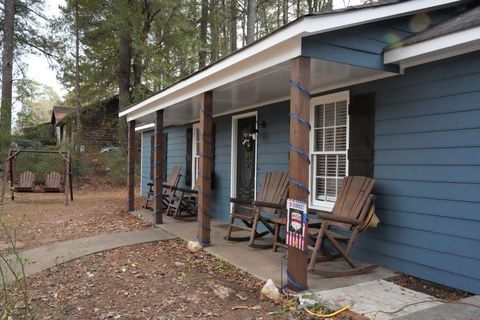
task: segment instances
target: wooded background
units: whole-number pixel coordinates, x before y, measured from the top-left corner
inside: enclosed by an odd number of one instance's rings
[[[158,91],[238,49],[262,37],[305,14],[332,10],[334,0],[109,0],[105,1],[91,0],[67,0],[65,6],[61,7],[61,15],[52,19],[44,15],[45,0],[1,0],[0,5],[0,18],[2,49],[2,91],[0,116],[1,146],[9,145],[11,128],[12,83],[17,89],[16,94],[27,96],[39,85],[26,80],[21,57],[32,52],[45,55],[57,72],[58,79],[69,92],[65,98],[65,104],[75,106],[77,111],[84,105],[119,94],[120,110]],[[34,119],[35,109],[22,102],[23,119]],[[126,124],[120,120],[120,143],[126,141]],[[80,112],[77,112],[77,125],[80,129]],[[343,1],[345,7],[350,1]],[[57,102],[59,97],[52,97]]]

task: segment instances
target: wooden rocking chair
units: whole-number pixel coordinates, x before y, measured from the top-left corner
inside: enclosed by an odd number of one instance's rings
[[[266,172],[261,192],[256,201],[234,198],[230,198],[230,202],[233,203],[233,208],[231,213],[231,217],[227,235],[225,239],[231,241],[245,241],[249,240],[249,246],[264,247],[271,247],[271,245],[265,246],[254,245],[255,240],[268,234],[269,233],[274,234],[274,231],[270,223],[271,217],[263,217],[262,212],[266,211],[274,214],[280,214],[285,208],[285,203],[288,191],[288,174],[284,172]],[[235,231],[248,231],[251,233],[249,237],[232,237],[231,233]],[[257,232],[257,228],[260,221],[268,230],[261,233]],[[247,213],[240,212],[239,207],[249,209]],[[237,218],[246,226],[239,225],[234,223]]]
[[[33,192],[35,180],[35,175],[30,171],[25,171],[25,172],[20,173],[18,186],[13,189],[18,192]]]
[[[167,208],[171,200],[171,197],[174,193],[177,187],[180,180],[181,174],[180,174],[182,167],[176,164],[173,168],[171,173],[168,178],[166,182],[163,183],[163,188],[162,202],[165,208]],[[149,205],[154,199],[154,192],[153,188],[155,183],[151,182],[147,184],[150,188],[147,196],[146,202],[143,208],[148,209],[153,209]]]
[[[57,172],[54,171],[49,173],[46,177],[45,184],[43,188],[45,192],[61,192],[61,174]]]
[[[356,275],[368,272],[378,267],[373,264],[359,266],[349,255],[355,241],[359,233],[366,229],[369,220],[373,214],[374,197],[371,193],[374,186],[374,180],[370,178],[359,176],[351,176],[345,178],[340,188],[335,205],[331,214],[316,211],[318,217],[322,220],[320,229],[317,234],[311,232],[310,236],[316,237],[315,245],[309,265],[308,270],[313,272],[316,262],[321,261],[330,261],[341,256],[351,268],[342,270],[334,269],[320,269],[314,272],[326,277],[349,276]],[[327,239],[336,251],[336,254],[328,251],[325,245],[325,239]],[[346,244],[346,249],[339,244],[342,242]]]
[[[176,219],[181,219],[195,217],[197,213],[198,189],[198,178],[193,189],[187,188],[176,188],[175,193],[174,193],[166,211],[166,215],[172,216]]]

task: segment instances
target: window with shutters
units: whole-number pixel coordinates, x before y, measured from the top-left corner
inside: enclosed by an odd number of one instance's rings
[[[347,159],[349,123],[348,118],[349,92],[342,92],[331,95],[316,97],[311,100],[311,120],[312,128],[310,136],[310,156],[311,160],[310,173],[311,206],[323,210],[331,210],[335,203],[340,186],[344,178],[348,173],[348,163]]]
[[[193,125],[192,146],[192,173],[193,177],[192,182],[192,188],[194,188],[194,185],[197,179],[199,174],[200,146],[200,131],[199,124],[195,124]]]

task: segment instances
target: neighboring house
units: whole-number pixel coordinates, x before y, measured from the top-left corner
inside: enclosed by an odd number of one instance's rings
[[[142,136],[141,192],[145,197],[151,177],[151,139],[157,110],[163,110],[163,124],[167,139],[167,171],[177,164],[183,167],[181,185],[193,185],[198,167],[200,96],[204,92],[213,93],[214,149],[214,187],[211,194],[213,219],[225,221],[229,219],[229,200],[231,196],[252,197],[265,172],[273,170],[289,171],[290,116],[291,85],[293,62],[301,56],[310,61],[309,91],[313,93],[310,106],[311,131],[309,144],[310,170],[310,192],[309,207],[331,211],[341,181],[345,175],[367,175],[375,178],[376,210],[381,222],[378,228],[365,231],[353,250],[356,257],[405,273],[446,285],[480,294],[480,7],[474,7],[477,1],[431,0],[409,1],[387,1],[371,6],[303,17],[121,112]],[[241,142],[246,134],[254,138],[255,148],[243,148]]]
[[[61,106],[54,106],[52,112],[51,123],[55,129],[55,135],[57,144],[68,141],[73,138],[69,133],[66,126],[62,121],[65,116],[74,111],[74,109]]]
[[[81,108],[81,122],[80,145],[83,151],[99,151],[102,147],[118,146],[118,95],[86,106]],[[72,143],[75,137],[74,131],[76,130],[76,114],[74,108],[54,107],[52,114],[52,124],[56,127],[57,143],[68,142]]]

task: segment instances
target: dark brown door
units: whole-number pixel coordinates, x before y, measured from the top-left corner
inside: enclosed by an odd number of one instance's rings
[[[256,155],[256,117],[250,117],[238,119],[237,126],[237,162],[236,187],[237,197],[243,199],[253,200],[255,195],[255,181],[256,167],[255,163]]]

